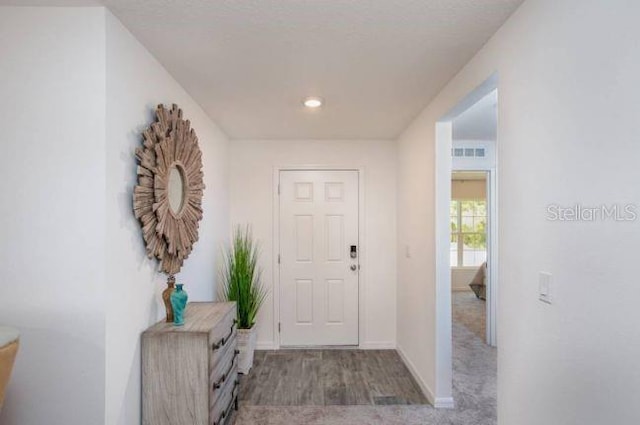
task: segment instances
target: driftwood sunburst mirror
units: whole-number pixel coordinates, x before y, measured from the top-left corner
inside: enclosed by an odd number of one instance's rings
[[[156,122],[152,123],[143,133],[142,146],[136,149],[138,183],[134,190],[134,213],[141,223],[147,256],[159,260],[161,270],[171,276],[179,272],[185,259],[189,256],[198,237],[199,222],[202,218],[202,200],[204,188],[202,166],[202,154],[199,148],[197,135],[190,125],[190,121],[182,118],[182,110],[175,103],[170,110],[161,105],[156,108]]]

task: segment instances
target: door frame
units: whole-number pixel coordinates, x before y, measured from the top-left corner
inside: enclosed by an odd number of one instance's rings
[[[365,206],[365,167],[359,166],[304,165],[282,165],[273,167],[272,188],[273,197],[272,214],[273,243],[272,250],[272,266],[273,274],[272,278],[273,284],[272,290],[273,306],[273,349],[277,350],[281,349],[281,334],[279,330],[280,318],[280,293],[281,289],[280,280],[280,265],[279,261],[280,247],[280,196],[279,192],[280,176],[281,171],[354,171],[358,173],[358,243],[359,249],[358,298],[358,345],[341,347],[348,348],[364,348],[363,343],[366,339],[366,328],[365,324],[366,310],[365,306],[367,261],[365,222],[366,215]]]
[[[485,312],[486,322],[485,336],[487,345],[497,348],[497,293],[498,289],[497,278],[498,263],[499,259],[498,254],[498,218],[497,175],[497,166],[487,167],[470,166],[470,167],[452,168],[452,173],[468,171],[486,173],[486,194],[487,216],[487,270],[486,283],[487,287]]]
[[[487,172],[488,179],[487,184],[487,199],[489,207],[488,210],[489,215],[488,222],[489,227],[487,244],[489,261],[487,271],[488,292],[487,295],[487,313],[486,340],[487,344],[493,347],[497,347],[498,341],[497,333],[498,311],[497,307],[498,293],[498,270],[499,258],[498,223],[499,219],[498,212],[498,183],[497,160],[497,148],[496,151],[496,166],[490,168]]]
[[[453,137],[453,129],[452,120],[494,90],[498,89],[498,115],[500,107],[499,75],[495,72],[464,96],[445,114],[436,121],[435,130],[435,234],[436,322],[435,351],[436,361],[435,376],[437,393],[435,407],[454,407],[452,383],[453,379],[452,356],[452,320],[451,277],[449,251],[450,247],[450,212],[452,163],[451,152]],[[498,180],[499,150],[501,140],[499,124],[495,146],[495,156],[496,172],[492,175],[495,186],[493,192],[496,207],[493,216],[495,220],[488,247],[494,255],[492,268],[489,272],[491,281],[487,300],[492,316],[487,319],[494,322],[490,326],[496,330],[492,333],[497,342],[498,321],[497,306],[499,278],[497,265],[499,236],[498,232],[499,192]]]

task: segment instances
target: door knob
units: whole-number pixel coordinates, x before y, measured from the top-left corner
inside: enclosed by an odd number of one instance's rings
[[[350,268],[352,271],[356,271],[357,267],[357,265],[353,264],[350,266]]]

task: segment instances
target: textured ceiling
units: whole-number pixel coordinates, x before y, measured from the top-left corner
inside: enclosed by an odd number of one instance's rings
[[[394,139],[479,49],[523,0],[289,0],[67,0],[0,0],[0,4],[67,5],[106,5],[156,57],[232,139],[346,139],[359,138]],[[322,110],[310,112],[301,106],[302,99],[307,95],[322,96],[326,103]]]

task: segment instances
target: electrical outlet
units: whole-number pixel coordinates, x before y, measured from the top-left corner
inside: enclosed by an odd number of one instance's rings
[[[548,304],[552,304],[551,287],[552,281],[552,277],[551,273],[545,272],[539,272],[539,300],[543,302]]]

